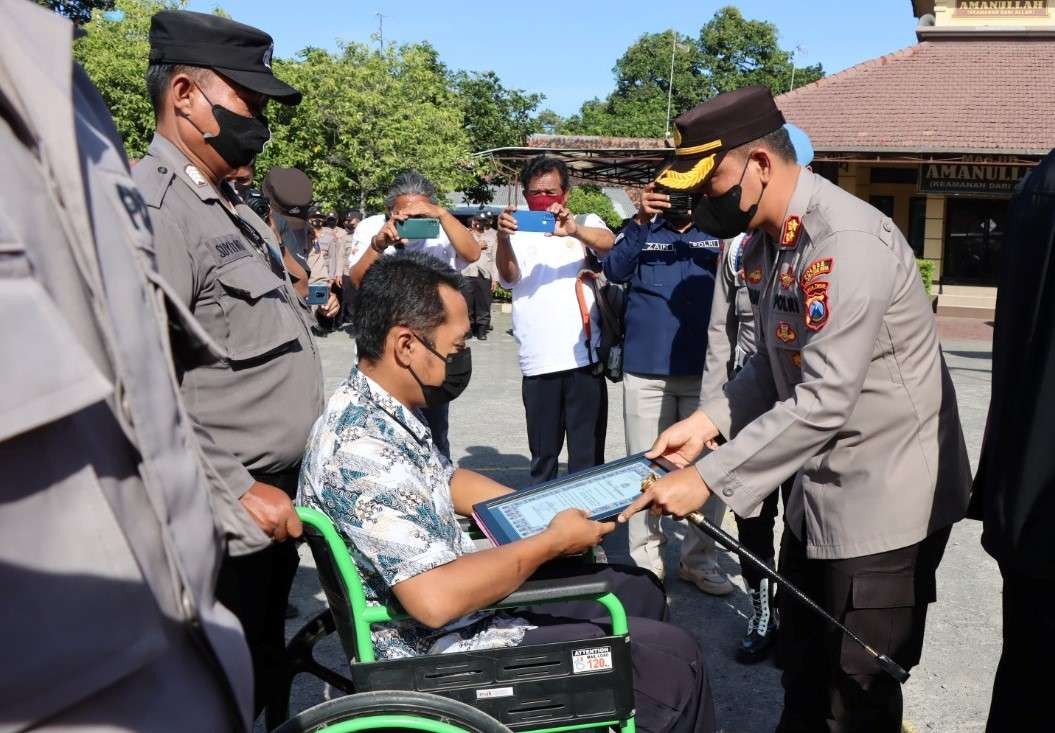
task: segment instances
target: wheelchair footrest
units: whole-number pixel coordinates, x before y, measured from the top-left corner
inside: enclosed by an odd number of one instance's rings
[[[628,636],[611,636],[577,641],[484,650],[350,665],[356,691],[413,690],[445,696],[479,708],[512,729],[551,727],[620,721],[632,717],[634,708],[633,677]]]

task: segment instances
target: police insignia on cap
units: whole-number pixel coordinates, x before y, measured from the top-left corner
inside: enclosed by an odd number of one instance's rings
[[[801,217],[794,215],[787,217],[784,222],[780,238],[780,247],[789,249],[795,247],[797,243],[801,229]]]
[[[798,337],[795,331],[787,321],[782,321],[777,325],[775,336],[776,334],[777,339],[783,343],[789,343],[793,341]]]
[[[198,186],[202,186],[207,185],[208,181],[198,168],[193,165],[188,164],[184,170],[185,174]]]

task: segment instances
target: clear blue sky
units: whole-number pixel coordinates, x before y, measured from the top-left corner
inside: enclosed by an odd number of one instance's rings
[[[720,6],[736,4],[748,18],[769,20],[777,25],[784,48],[801,47],[797,65],[821,63],[828,74],[917,42],[910,0],[741,0],[737,2],[631,2],[624,0],[565,0],[561,2],[439,2],[435,0],[350,0],[191,0],[187,9],[207,11],[219,4],[235,19],[262,28],[276,39],[276,56],[289,57],[307,45],[335,49],[338,39],[368,42],[378,26],[377,11],[384,14],[384,39],[401,43],[427,40],[437,49],[443,62],[453,69],[496,72],[506,85],[546,95],[543,105],[565,116],[577,111],[584,99],[606,96],[614,86],[612,67],[622,52],[642,34],[674,28],[693,36]],[[644,15],[642,8],[654,8],[653,14]]]

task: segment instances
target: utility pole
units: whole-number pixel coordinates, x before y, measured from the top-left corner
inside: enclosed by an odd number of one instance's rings
[[[670,120],[672,95],[675,54],[677,46],[677,39],[676,32],[672,27],[671,31],[672,37],[672,47],[670,69],[670,73],[668,85],[668,93],[666,117],[665,130],[665,138],[670,138]]]
[[[375,14],[378,19],[378,39],[380,48],[383,52],[384,47],[383,34],[383,18],[385,17],[383,13],[378,10]]]

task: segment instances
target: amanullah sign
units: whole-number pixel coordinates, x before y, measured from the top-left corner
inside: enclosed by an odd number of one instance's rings
[[[954,16],[959,17],[982,17],[997,18],[1020,17],[1045,17],[1049,15],[1050,0],[956,0]]]
[[[1010,197],[1015,187],[1030,169],[1030,166],[981,163],[928,163],[920,166],[919,183],[919,190],[924,193],[945,194],[971,194],[992,197]]]

